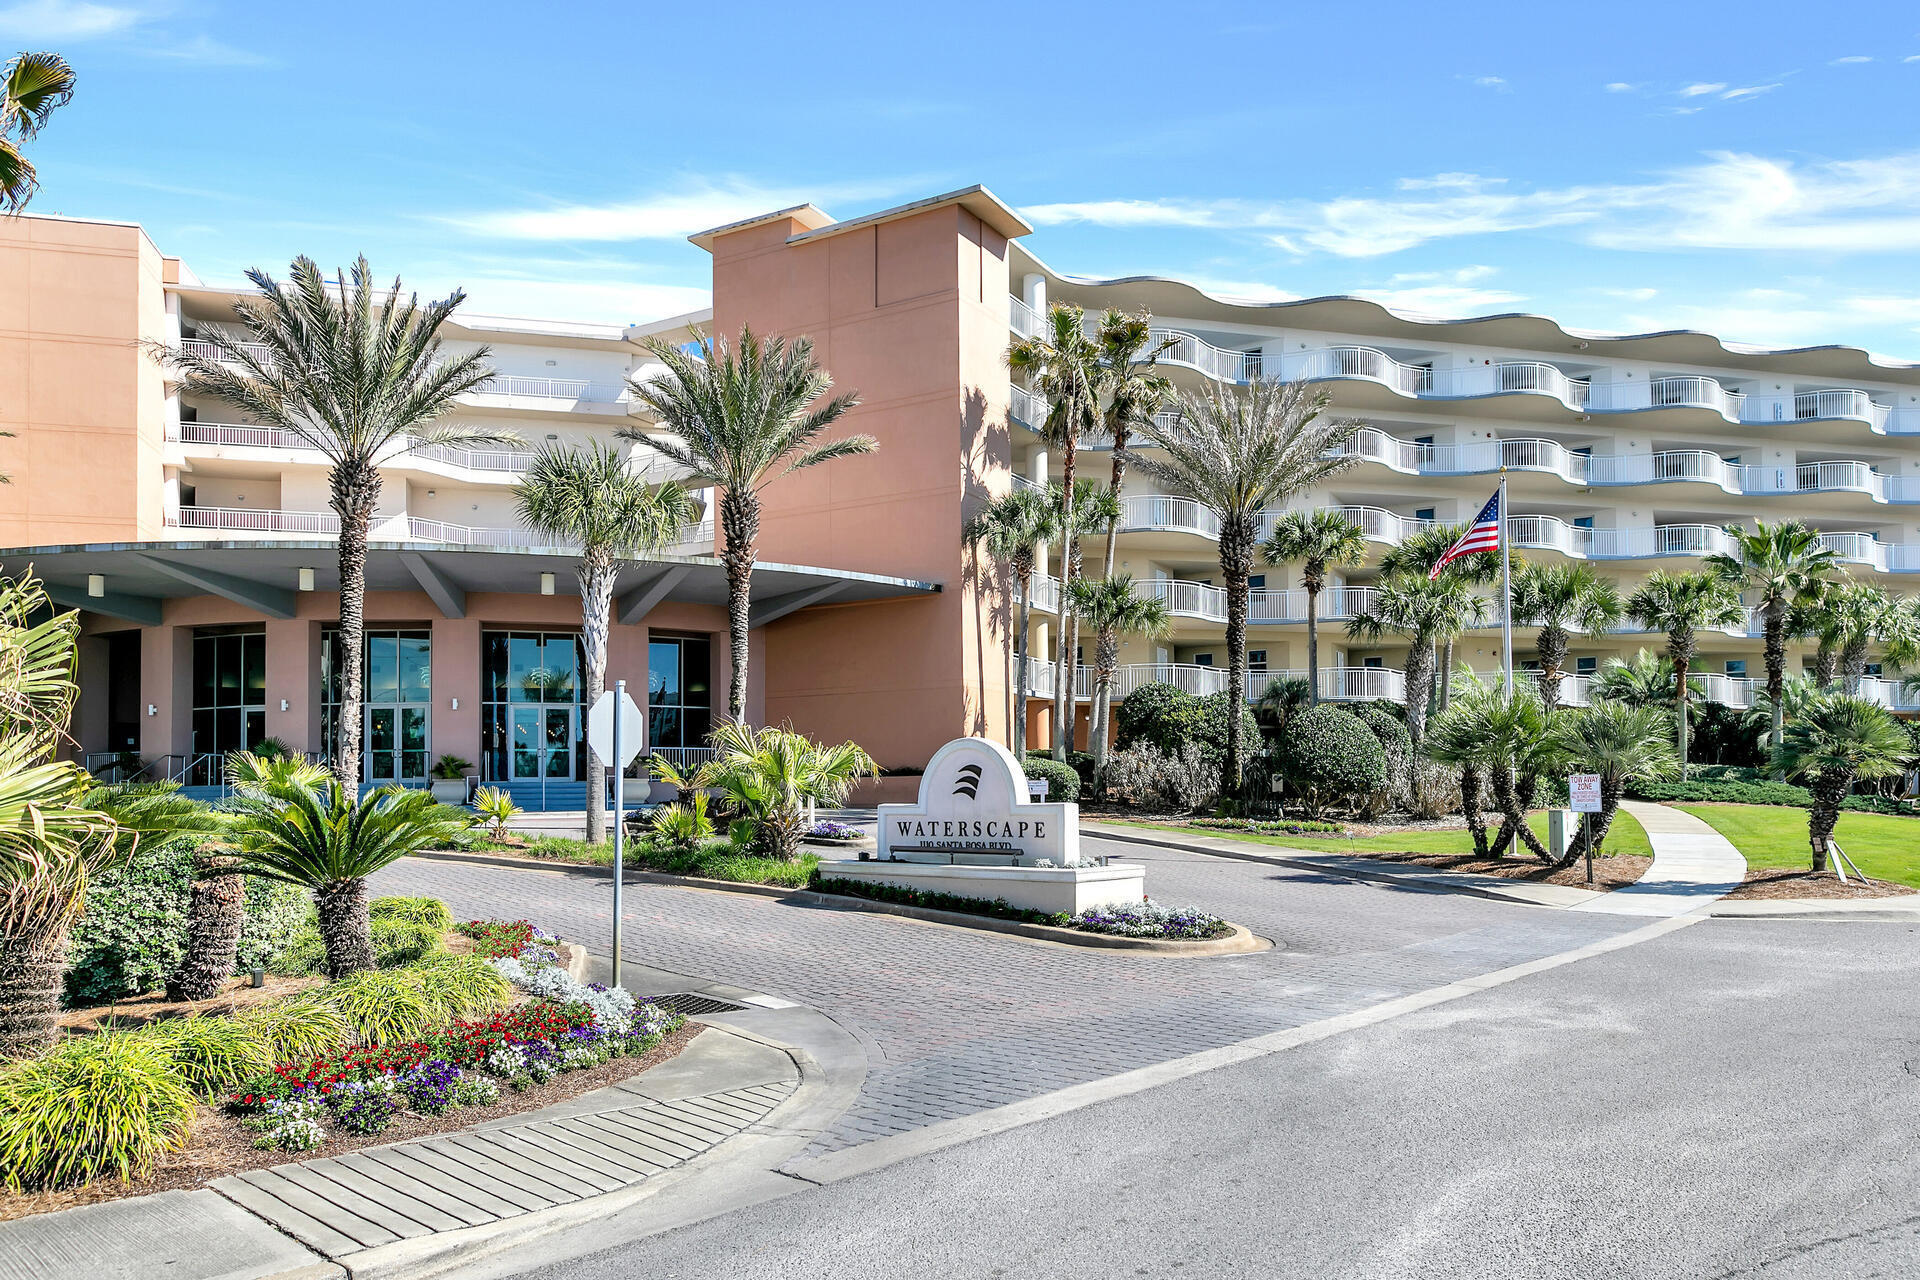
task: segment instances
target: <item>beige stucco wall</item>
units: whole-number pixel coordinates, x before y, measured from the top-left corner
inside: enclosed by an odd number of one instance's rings
[[[161,525],[163,373],[140,344],[166,336],[162,257],[138,227],[37,217],[0,218],[0,429],[14,434],[0,440],[0,469],[13,479],[0,504],[0,545],[30,545],[154,537]]]

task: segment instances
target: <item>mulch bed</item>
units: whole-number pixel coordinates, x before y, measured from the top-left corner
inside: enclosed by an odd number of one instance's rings
[[[228,1175],[263,1167],[340,1155],[354,1150],[465,1129],[506,1116],[537,1109],[621,1081],[677,1056],[704,1028],[691,1021],[643,1056],[620,1057],[595,1067],[562,1074],[547,1083],[516,1092],[503,1087],[498,1103],[488,1107],[465,1107],[445,1116],[429,1116],[402,1110],[383,1132],[365,1135],[344,1134],[330,1128],[328,1144],[312,1152],[260,1151],[250,1145],[256,1134],[235,1117],[215,1108],[199,1107],[186,1150],[160,1159],[149,1177],[126,1183],[107,1177],[85,1186],[58,1191],[17,1194],[0,1190],[0,1221],[170,1189],[193,1189]]]
[[[1832,871],[1818,873],[1797,869],[1749,869],[1744,883],[1726,895],[1729,900],[1788,899],[1871,899],[1909,896],[1916,892],[1911,886],[1885,881],[1864,883],[1851,878],[1843,884]]]
[[[1366,852],[1353,855],[1374,860],[1408,863],[1435,869],[1582,888],[1593,887],[1603,890],[1617,889],[1639,881],[1653,861],[1650,857],[1639,855],[1602,856],[1594,860],[1595,883],[1590,886],[1586,880],[1585,859],[1577,859],[1571,866],[1556,868],[1537,859],[1482,858],[1469,854],[1456,855],[1417,853]]]

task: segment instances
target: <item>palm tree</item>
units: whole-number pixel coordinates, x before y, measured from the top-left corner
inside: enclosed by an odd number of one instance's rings
[[[1814,700],[1799,717],[1787,723],[1774,762],[1785,777],[1806,779],[1812,796],[1808,819],[1812,871],[1819,873],[1829,869],[1829,845],[1843,800],[1856,780],[1868,781],[1898,775],[1907,768],[1913,757],[1913,743],[1903,725],[1882,707],[1845,694],[1826,694]]]
[[[1914,614],[1907,602],[1872,584],[1846,578],[1822,596],[1819,632],[1824,648],[1836,658],[1843,691],[1850,696],[1857,694],[1871,647],[1881,644],[1897,662],[1911,654],[1920,638]]]
[[[1277,566],[1299,561],[1301,585],[1307,597],[1307,683],[1310,705],[1318,705],[1318,624],[1317,599],[1325,585],[1328,568],[1358,566],[1364,562],[1368,548],[1361,527],[1338,510],[1290,511],[1278,518],[1260,550],[1265,562]]]
[[[1099,348],[1099,369],[1095,389],[1105,401],[1100,421],[1112,443],[1110,490],[1119,496],[1127,467],[1126,450],[1139,423],[1148,422],[1173,399],[1173,382],[1156,370],[1157,358],[1180,340],[1170,335],[1157,342],[1152,338],[1149,312],[1125,313],[1110,307],[1101,317],[1095,338]],[[1118,520],[1107,521],[1103,576],[1110,578],[1114,574]]]
[[[1674,665],[1665,657],[1643,648],[1630,660],[1610,657],[1594,678],[1590,690],[1590,699],[1624,703],[1630,706],[1670,709],[1674,702]]]
[[[1678,772],[1678,763],[1665,712],[1658,707],[1617,701],[1596,701],[1584,708],[1575,708],[1553,718],[1550,729],[1557,746],[1571,767],[1600,777],[1601,812],[1584,815],[1581,843],[1572,851],[1600,854],[1628,782],[1660,780]]]
[[[1540,664],[1537,678],[1543,704],[1550,716],[1556,708],[1571,629],[1592,637],[1602,636],[1619,621],[1623,608],[1616,584],[1584,564],[1551,565],[1532,563],[1524,565],[1512,577],[1511,611],[1514,622],[1538,625],[1536,649]]]
[[[1643,626],[1667,633],[1667,655],[1673,665],[1676,702],[1676,744],[1683,779],[1685,775],[1688,743],[1689,669],[1696,652],[1696,637],[1699,629],[1729,627],[1745,623],[1745,609],[1737,592],[1722,574],[1707,571],[1683,572],[1654,571],[1626,600],[1626,611]]]
[[[1407,535],[1382,556],[1379,566],[1380,574],[1406,574],[1429,575],[1468,528],[1467,524],[1434,524]],[[1498,551],[1481,551],[1457,557],[1441,570],[1442,575],[1480,589],[1502,579],[1501,557]],[[1436,677],[1432,686],[1438,710],[1446,708],[1453,680],[1455,644],[1459,633],[1454,631],[1439,638],[1435,657]],[[1517,572],[1523,563],[1517,554],[1508,551],[1510,572]]]
[[[427,790],[381,787],[356,800],[341,781],[331,778],[317,783],[242,787],[229,802],[238,862],[246,873],[303,887],[312,892],[327,958],[327,977],[336,978],[374,967],[366,881],[373,874],[401,858],[445,842],[471,827],[474,821],[460,810],[437,803]]]
[[[1170,494],[1192,500],[1211,510],[1219,522],[1219,560],[1227,601],[1228,692],[1236,700],[1246,699],[1246,626],[1250,575],[1257,549],[1261,514],[1352,464],[1355,459],[1334,452],[1363,425],[1357,421],[1322,419],[1330,397],[1301,383],[1256,382],[1247,388],[1211,388],[1204,394],[1182,393],[1178,417],[1139,423],[1140,434],[1161,456],[1130,455],[1130,460]],[[1243,777],[1243,715],[1228,716],[1228,739],[1223,768],[1223,792],[1237,796]]]
[[[857,393],[847,391],[823,400],[834,385],[830,374],[816,362],[811,339],[760,338],[744,326],[736,346],[696,331],[697,354],[653,336],[645,345],[666,371],[656,379],[629,381],[633,393],[673,435],[667,438],[630,427],[617,432],[622,438],[646,441],[659,453],[720,487],[721,556],[728,578],[731,673],[728,714],[736,723],[745,719],[749,657],[749,608],[751,577],[757,556],[762,490],[780,477],[843,457],[873,452],[878,442],[864,433],[819,443],[821,433],[859,403]]]
[[[339,280],[329,283],[312,259],[299,257],[285,286],[261,269],[247,271],[256,295],[234,304],[235,325],[202,325],[202,346],[155,349],[162,361],[180,372],[183,391],[218,398],[267,425],[281,429],[329,459],[330,504],[338,520],[340,684],[333,762],[339,776],[357,784],[361,771],[366,547],[373,510],[381,492],[380,463],[416,444],[501,442],[513,433],[434,425],[462,396],[483,386],[492,375],[485,345],[458,356],[444,353],[439,331],[465,299],[462,290],[424,306],[395,279],[388,290],[380,289],[364,256]]]
[[[1040,547],[1056,538],[1058,511],[1040,490],[1017,486],[1001,497],[991,500],[963,528],[963,540],[986,554],[990,559],[1007,563],[1020,597],[1014,649],[1014,711],[1010,718],[1010,741],[1016,758],[1026,758],[1026,707],[1029,683],[1028,656],[1034,571]]]
[[[1088,530],[1104,527],[1110,532],[1116,528],[1123,515],[1123,503],[1117,490],[1089,481],[1080,481],[1074,503],[1075,527]],[[1095,689],[1091,700],[1089,749],[1093,741],[1092,734],[1096,726],[1104,726],[1109,720],[1112,689]],[[1077,667],[1080,648],[1078,640],[1078,624],[1081,617],[1079,592],[1064,591],[1061,606],[1062,616],[1072,616],[1077,637],[1073,649]],[[1064,548],[1071,565],[1071,582],[1074,587],[1084,580],[1081,539],[1076,538]],[[1055,741],[1054,757],[1064,761],[1074,741],[1071,735],[1065,742]],[[1096,630],[1096,648],[1111,639],[1117,646],[1117,638],[1100,636]],[[1076,717],[1069,716],[1070,728]],[[1075,688],[1077,698],[1077,670]]]
[[[1388,635],[1406,636],[1409,647],[1404,674],[1408,729],[1413,749],[1409,784],[1417,805],[1420,799],[1418,762],[1423,752],[1428,709],[1435,677],[1435,655],[1438,644],[1485,620],[1489,603],[1460,579],[1446,574],[1431,580],[1423,574],[1397,573],[1381,578],[1367,607],[1357,612],[1347,625],[1349,637],[1376,641]]]
[[[1482,850],[1483,835],[1478,827],[1478,803],[1462,794],[1478,852],[1494,857],[1501,857],[1515,841],[1523,842],[1539,859],[1551,859],[1551,854],[1527,824],[1527,802],[1520,781],[1546,771],[1555,755],[1554,740],[1549,734],[1546,710],[1537,693],[1521,684],[1509,693],[1503,684],[1489,685],[1468,678],[1458,697],[1434,718],[1426,743],[1427,755],[1437,761],[1454,765],[1490,781],[1496,808],[1501,813],[1501,827],[1491,845]]]
[[[1078,633],[1069,602],[1077,559],[1076,465],[1079,439],[1095,430],[1099,419],[1100,348],[1086,333],[1084,312],[1077,306],[1056,303],[1048,311],[1046,335],[1019,339],[1010,345],[1004,357],[1011,372],[1024,377],[1028,386],[1048,401],[1048,414],[1038,430],[1045,444],[1061,453],[1062,477],[1056,496],[1060,514],[1058,529],[1063,548],[1060,577],[1061,603],[1056,640],[1056,684],[1052,740],[1055,758],[1064,759],[1073,735],[1073,680]]]
[[[708,738],[718,754],[702,772],[710,785],[724,792],[732,806],[753,826],[755,848],[764,856],[791,861],[797,852],[808,801],[837,808],[861,778],[878,776],[878,766],[864,750],[851,741],[828,747],[784,727],[753,728],[735,720],[718,726]]]
[[[1839,570],[1837,554],[1821,543],[1817,530],[1794,518],[1771,524],[1757,520],[1752,531],[1736,524],[1724,530],[1735,542],[1735,551],[1707,556],[1706,567],[1722,573],[1760,609],[1763,623],[1763,651],[1766,670],[1766,689],[1774,713],[1768,741],[1777,751],[1784,723],[1781,693],[1785,678],[1786,648],[1794,609],[1817,599]]]
[[[680,485],[669,483],[654,489],[620,452],[596,440],[583,450],[546,446],[535,455],[515,491],[520,520],[530,529],[557,542],[582,548],[576,571],[580,588],[586,704],[593,705],[605,690],[612,601],[622,561],[644,557],[673,542],[683,526],[696,518],[693,503]],[[606,796],[606,763],[591,749],[588,757],[585,838],[590,845],[603,840]]]
[[[71,66],[57,54],[42,52],[23,52],[0,66],[0,216],[20,212],[30,200],[38,186],[36,169],[22,151],[22,145],[35,137],[54,110],[70,101],[77,81]]]
[[[1073,589],[1076,612],[1086,619],[1097,635],[1094,659],[1094,714],[1090,725],[1089,746],[1094,759],[1094,788],[1102,787],[1107,754],[1107,727],[1105,712],[1118,662],[1120,637],[1128,634],[1153,638],[1165,634],[1171,617],[1164,601],[1135,593],[1132,575],[1123,573],[1096,580],[1076,579]]]

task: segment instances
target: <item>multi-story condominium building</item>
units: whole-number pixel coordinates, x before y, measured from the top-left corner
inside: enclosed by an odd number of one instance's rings
[[[585,769],[573,556],[517,526],[512,489],[533,448],[649,426],[627,384],[651,376],[643,339],[704,329],[808,334],[839,385],[862,395],[843,427],[877,437],[879,450],[781,480],[767,488],[754,596],[749,716],[864,745],[886,766],[916,766],[956,734],[1006,735],[1011,713],[1013,583],[961,543],[961,526],[987,497],[1060,474],[1034,427],[1042,411],[1009,376],[1003,353],[1053,302],[1147,310],[1176,342],[1160,362],[1186,388],[1296,378],[1327,387],[1338,415],[1364,419],[1355,466],[1290,506],[1345,508],[1380,549],[1427,523],[1465,520],[1487,498],[1503,465],[1511,480],[1513,543],[1526,556],[1593,560],[1629,585],[1656,567],[1689,567],[1727,543],[1723,524],[1796,515],[1816,525],[1854,573],[1893,585],[1920,569],[1920,371],[1841,346],[1759,352],[1695,333],[1581,336],[1533,315],[1422,321],[1352,297],[1244,304],[1159,278],[1091,281],[1055,273],[1019,242],[1031,228],[983,188],[972,188],[844,222],[804,205],[693,236],[713,257],[713,310],[631,327],[459,315],[449,345],[488,344],[498,376],[461,405],[459,419],[513,431],[524,444],[480,450],[421,445],[388,458],[369,560],[367,779],[423,782],[435,757],[453,753],[533,807],[578,807]],[[84,623],[78,751],[96,765],[137,754],[148,775],[212,784],[221,753],[268,738],[323,755],[334,715],[335,566],[324,459],[224,406],[183,395],[152,352],[230,318],[236,288],[205,286],[132,224],[33,216],[0,221],[0,430],[0,469],[12,477],[0,515],[0,566],[36,571]],[[648,693],[651,750],[696,755],[728,682],[723,578],[710,519],[669,550],[623,571],[608,674]],[[1118,692],[1161,679],[1204,693],[1225,688],[1224,618],[1210,512],[1156,493],[1136,470],[1127,477],[1118,565],[1166,600],[1177,621],[1166,639],[1126,644]],[[1348,642],[1344,627],[1378,573],[1370,562],[1322,596],[1322,693],[1335,698],[1401,697],[1405,645]],[[1304,601],[1291,565],[1255,581],[1250,692],[1305,664]],[[1748,703],[1761,667],[1756,626],[1703,641],[1709,697]],[[1626,632],[1575,644],[1578,673],[1661,638]],[[1482,673],[1498,666],[1498,625],[1463,638],[1459,660]],[[1035,587],[1035,654],[1046,654],[1059,591],[1048,578]],[[1044,743],[1053,666],[1034,662],[1031,740]],[[687,481],[642,443],[631,462],[658,482]],[[1905,708],[1897,682],[1869,678],[1868,694]],[[1087,441],[1080,475],[1103,475],[1102,441]]]

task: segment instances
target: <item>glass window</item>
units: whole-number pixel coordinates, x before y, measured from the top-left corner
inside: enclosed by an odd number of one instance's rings
[[[426,706],[431,703],[431,642],[428,630],[368,630],[364,636],[363,693],[367,777],[415,782],[426,778]],[[336,742],[340,693],[340,636],[336,627],[323,632],[321,662],[324,742],[329,753]],[[402,724],[416,725],[422,734],[417,741],[396,741],[393,731]],[[414,706],[409,719],[393,712],[393,708]],[[376,719],[375,709],[388,708],[388,714]]]
[[[650,639],[648,680],[649,744],[659,748],[701,747],[711,727],[711,641],[705,637],[676,637],[658,636]]]
[[[1210,667],[1214,665],[1214,655],[1210,652],[1196,654],[1194,658],[1195,665]]]
[[[1747,664],[1745,660],[1728,660],[1725,664],[1725,674],[1731,677],[1744,677],[1747,673]]]
[[[1597,672],[1598,662],[1597,657],[1577,657],[1575,661],[1575,673],[1581,675],[1589,675]]]
[[[584,779],[585,774],[584,717],[579,706],[583,688],[579,639],[574,633],[487,632],[482,635],[482,774],[487,782]],[[401,682],[408,680],[407,656],[402,649]]]
[[[254,749],[265,738],[265,636],[261,631],[196,634],[193,641],[193,749],[196,755],[222,756],[233,751]],[[218,782],[218,762],[197,765],[188,781],[202,785]]]
[[[1268,664],[1267,650],[1262,649],[1248,651],[1248,657],[1249,669],[1256,671],[1266,671]]]
[[[365,638],[367,663],[366,700],[370,703],[390,704],[398,701],[398,636],[391,633],[368,633]]]
[[[1266,588],[1266,574],[1254,574],[1249,576],[1248,582],[1249,588],[1256,590]]]
[[[1434,520],[1436,508],[1421,508],[1415,510],[1414,517],[1420,520]]]

